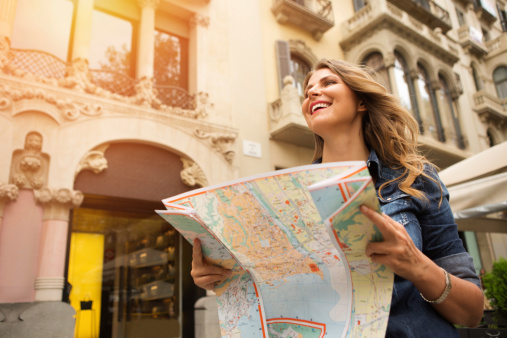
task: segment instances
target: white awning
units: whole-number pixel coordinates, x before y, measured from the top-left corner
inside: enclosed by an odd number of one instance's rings
[[[507,141],[485,151],[470,157],[440,172],[441,179],[448,188],[450,195],[450,202],[459,230],[485,232],[500,232],[507,233]]]

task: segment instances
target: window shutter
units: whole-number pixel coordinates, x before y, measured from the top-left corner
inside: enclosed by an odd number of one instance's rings
[[[354,8],[354,10],[357,12],[358,11],[365,6],[365,0],[353,0]]]
[[[283,88],[283,80],[286,75],[291,75],[290,60],[290,53],[289,42],[281,40],[276,40],[276,48],[277,60],[279,80],[280,92]]]

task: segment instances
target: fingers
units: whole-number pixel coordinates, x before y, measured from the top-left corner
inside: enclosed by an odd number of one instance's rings
[[[193,248],[193,260],[192,264],[194,265],[194,263],[197,265],[202,265],[202,253],[201,244],[198,238],[196,237],[193,242],[194,243]]]

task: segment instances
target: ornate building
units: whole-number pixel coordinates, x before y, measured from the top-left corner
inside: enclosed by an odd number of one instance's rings
[[[271,170],[307,164],[313,155],[313,137],[300,113],[302,82],[307,71],[321,58],[340,58],[374,67],[386,87],[398,97],[420,123],[422,149],[442,169],[507,139],[507,32],[506,5],[503,0],[247,0],[114,0],[7,0],[0,3],[0,177],[0,335],[29,336],[41,320],[47,322],[48,336],[68,336],[132,337],[137,336],[210,337],[216,334],[205,321],[212,312],[204,294],[191,283],[191,246],[152,210],[163,207],[159,200],[196,188]],[[489,232],[461,232],[479,268],[490,268],[492,261],[504,253],[493,248]]]

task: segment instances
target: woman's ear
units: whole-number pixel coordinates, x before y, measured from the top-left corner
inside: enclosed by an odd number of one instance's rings
[[[367,110],[363,102],[361,101],[359,101],[357,110],[358,112],[362,112]]]

